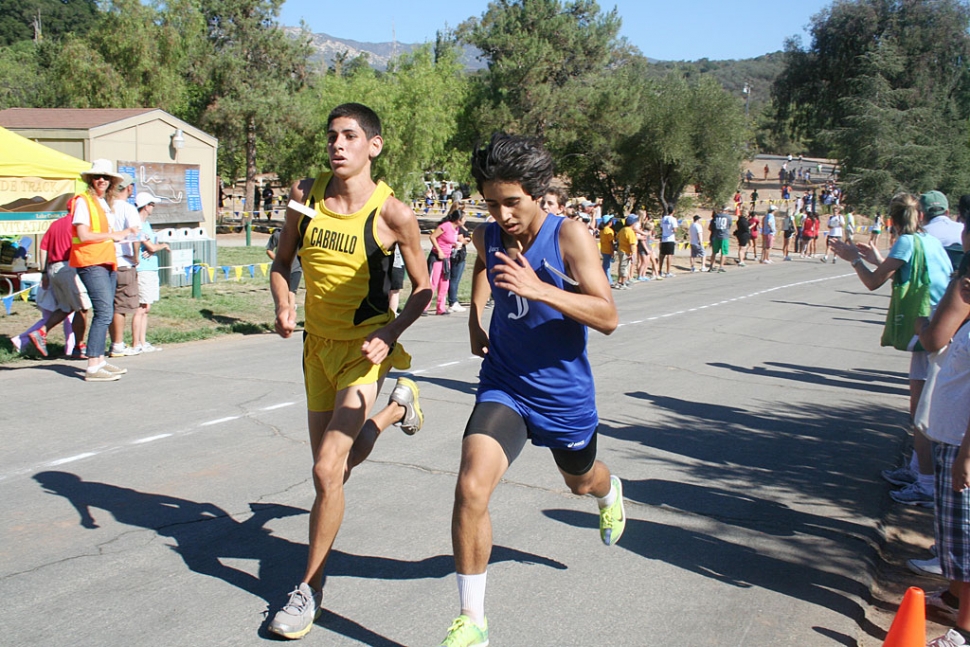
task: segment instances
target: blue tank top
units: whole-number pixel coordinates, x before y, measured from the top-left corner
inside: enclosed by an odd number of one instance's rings
[[[545,304],[526,300],[506,290],[494,288],[492,268],[497,264],[495,252],[506,252],[499,225],[493,222],[486,225],[485,241],[487,276],[492,289],[494,304],[489,330],[489,349],[481,367],[479,395],[489,390],[502,391],[531,414],[525,416],[532,432],[544,432],[558,436],[556,445],[569,446],[571,437],[585,438],[598,423],[592,372],[587,356],[587,327]],[[563,290],[565,282],[548,268],[566,273],[559,246],[559,234],[564,218],[548,214],[536,238],[524,256],[541,280]],[[547,437],[542,445],[551,445]]]

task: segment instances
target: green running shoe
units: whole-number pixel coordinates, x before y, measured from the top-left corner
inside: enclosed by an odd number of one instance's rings
[[[477,625],[472,619],[465,615],[460,615],[452,624],[447,635],[439,647],[486,647],[489,643],[488,636],[487,619],[484,619],[481,626]]]
[[[612,546],[619,540],[623,533],[625,528],[626,520],[622,488],[622,484],[619,478],[615,476],[611,476],[611,482],[616,491],[616,499],[612,505],[600,510],[600,532],[603,543],[608,546]]]

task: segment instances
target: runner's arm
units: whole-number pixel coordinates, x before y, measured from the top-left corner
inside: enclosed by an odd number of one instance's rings
[[[484,233],[486,227],[480,226],[475,229],[472,234],[472,242],[476,249],[477,254],[472,273],[472,288],[469,318],[469,332],[472,354],[483,358],[488,352],[489,341],[488,336],[481,323],[482,314],[491,292],[486,272]],[[588,239],[588,234],[584,234]]]
[[[561,289],[540,280],[524,257],[516,254],[515,259],[500,252],[495,255],[501,261],[495,268],[494,282],[496,287],[508,290],[526,299],[547,304],[571,319],[605,334],[610,334],[618,324],[617,312],[595,243],[589,240],[572,221],[565,221],[560,230],[560,249],[567,274],[577,282],[579,292],[572,292]]]
[[[273,261],[270,274],[270,287],[276,312],[275,330],[282,338],[288,338],[296,328],[296,310],[289,307],[289,287],[290,269],[298,248],[299,240],[299,227],[303,214],[291,208],[287,207],[276,255]],[[313,183],[313,178],[307,178],[293,184],[290,191],[290,200],[302,204]]]
[[[416,216],[410,208],[394,197],[387,199],[381,211],[381,217],[384,227],[378,224],[378,233],[386,227],[385,235],[389,235],[388,239],[380,238],[398,246],[413,288],[399,316],[389,323],[371,334],[362,346],[362,353],[374,364],[380,363],[387,355],[391,346],[407,328],[415,322],[431,301],[432,296],[427,266],[420,242],[421,235]]]
[[[970,304],[965,303],[960,295],[960,277],[951,280],[931,319],[922,318],[917,321],[916,328],[922,345],[928,352],[934,352],[948,345],[953,336],[970,315]]]

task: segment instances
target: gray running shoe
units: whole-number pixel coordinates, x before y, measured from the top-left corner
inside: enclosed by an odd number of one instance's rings
[[[118,375],[122,375],[128,372],[126,368],[121,368],[107,363],[101,369],[110,373]]]
[[[100,382],[115,381],[120,379],[121,375],[107,371],[106,371],[104,367],[93,373],[85,370],[85,381],[94,382]]]
[[[907,465],[894,469],[886,469],[881,472],[882,478],[892,484],[898,486],[906,486],[916,481],[916,475]]]
[[[890,492],[890,496],[895,501],[907,505],[911,505],[923,507],[933,507],[934,503],[934,496],[932,491],[927,491],[921,488],[918,482],[915,482],[899,490]]]
[[[907,567],[913,572],[920,575],[929,576],[942,577],[942,571],[939,557],[935,556],[925,560],[913,559],[907,560]]]
[[[398,424],[406,434],[413,435],[419,431],[423,424],[424,417],[419,404],[419,390],[417,384],[409,378],[399,377],[388,401],[396,403],[405,408],[405,414]]]
[[[298,587],[291,592],[287,603],[276,614],[268,627],[269,631],[288,639],[299,639],[306,635],[312,628],[314,622],[319,616],[321,612],[322,592],[315,592],[307,583],[300,583]]]

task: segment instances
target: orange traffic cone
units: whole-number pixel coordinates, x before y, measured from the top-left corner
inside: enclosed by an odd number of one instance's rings
[[[882,647],[924,647],[926,640],[925,602],[923,589],[911,586],[906,592]]]

